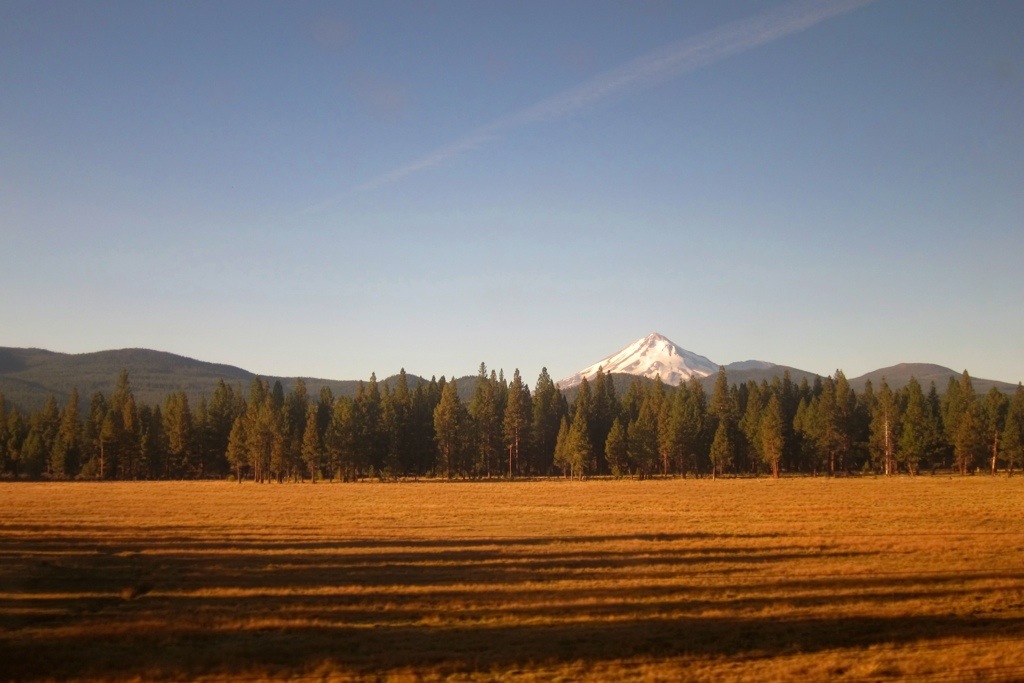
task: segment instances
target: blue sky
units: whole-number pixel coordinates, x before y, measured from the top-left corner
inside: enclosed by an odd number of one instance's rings
[[[0,344],[74,352],[145,346],[271,374],[354,379],[406,370],[423,376],[472,374],[480,362],[534,379],[544,365],[557,380],[655,330],[718,363],[757,358],[826,374],[840,367],[850,376],[901,362],[933,362],[1004,381],[1024,381],[1024,2],[991,0],[632,2],[6,2],[0,15]]]

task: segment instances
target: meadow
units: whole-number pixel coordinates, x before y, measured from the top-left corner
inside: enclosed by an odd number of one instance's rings
[[[266,485],[202,482],[0,484],[0,680],[252,680],[302,678],[313,680],[782,680],[1024,680],[1024,478],[924,476],[912,478],[449,482]]]

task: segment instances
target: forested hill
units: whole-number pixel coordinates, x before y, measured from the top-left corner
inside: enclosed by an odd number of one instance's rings
[[[142,402],[154,405],[162,403],[171,392],[184,391],[193,402],[203,395],[210,396],[220,380],[246,390],[255,373],[234,366],[201,361],[171,353],[144,349],[123,349],[80,354],[67,354],[38,349],[0,347],[0,391],[8,401],[25,409],[38,409],[52,394],[62,404],[75,386],[85,400],[98,390],[108,394],[115,386],[119,372],[123,369],[128,371],[136,398]],[[315,396],[323,385],[329,387],[336,396],[355,396],[359,380],[344,381],[310,378],[303,378],[310,393]],[[295,378],[263,377],[272,383],[279,380],[287,392],[295,384]],[[409,381],[414,384],[418,378],[410,376]]]
[[[75,386],[85,399],[98,390],[108,394],[115,384],[121,369],[128,370],[136,399],[158,406],[171,392],[184,391],[192,401],[211,395],[219,380],[246,389],[256,373],[235,366],[206,362],[171,353],[146,349],[123,349],[80,354],[69,354],[29,348],[0,347],[0,391],[8,401],[27,410],[39,409],[51,394],[62,404]],[[950,378],[958,378],[961,373],[939,365],[918,363],[905,363],[874,371],[849,380],[851,387],[861,392],[868,380],[878,389],[883,377],[893,390],[903,388],[913,375],[926,390],[933,380],[940,393],[944,392]],[[800,369],[777,365],[736,363],[726,366],[730,384],[767,381],[788,371],[793,382],[798,384],[804,377],[812,384],[817,375]],[[323,386],[329,387],[335,396],[355,396],[360,380],[335,380],[304,377],[308,392],[315,397]],[[972,378],[976,389],[983,394],[993,387],[1010,394],[1017,385],[994,380]],[[458,378],[459,397],[467,402],[474,391],[474,376]],[[622,395],[637,378],[616,373],[612,378],[617,392]],[[294,386],[295,378],[260,375],[272,384],[278,380],[287,392]],[[713,388],[715,375],[702,380],[706,392]],[[414,386],[420,377],[408,375],[409,386]],[[565,392],[569,401],[575,397],[575,389]],[[393,377],[380,380],[388,384]]]
[[[926,389],[933,381],[940,393],[944,392],[951,378],[957,381],[962,373],[940,365],[920,363],[904,363],[873,371],[850,380],[850,385],[857,391],[863,391],[867,381],[871,381],[876,391],[884,379],[889,386],[895,389],[904,387],[913,376]],[[993,380],[972,377],[972,382],[978,393],[986,393],[994,387],[1006,394],[1012,393],[1016,388],[1016,384]]]

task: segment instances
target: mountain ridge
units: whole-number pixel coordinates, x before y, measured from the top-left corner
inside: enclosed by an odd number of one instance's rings
[[[272,383],[280,381],[286,392],[301,378],[306,384],[309,395],[316,396],[325,385],[337,396],[354,396],[362,380],[336,380],[308,377],[281,377],[256,373],[232,365],[209,362],[170,352],[138,348],[130,348],[73,354],[64,353],[35,348],[0,347],[0,390],[9,402],[24,407],[40,407],[52,394],[61,402],[77,387],[83,405],[95,391],[110,395],[121,369],[127,370],[136,400],[155,405],[161,403],[171,392],[184,391],[192,402],[211,394],[221,380],[245,393],[252,378],[259,377]],[[411,387],[421,378],[414,375],[407,375]],[[380,381],[386,383],[398,377],[394,375]]]
[[[51,394],[63,403],[74,387],[78,389],[83,405],[96,390],[110,395],[121,369],[128,369],[136,399],[153,405],[161,403],[173,391],[184,391],[192,401],[211,394],[221,380],[245,393],[253,377],[260,377],[270,382],[280,381],[287,392],[293,387],[297,378],[264,375],[231,365],[204,361],[171,352],[134,348],[70,354],[35,348],[0,347],[0,389],[9,403],[27,409],[40,408]],[[961,373],[940,365],[927,363],[902,363],[869,372],[849,380],[851,386],[860,393],[869,379],[877,391],[883,376],[893,389],[902,388],[913,375],[927,391],[931,381],[942,394],[950,377],[959,378]],[[799,384],[803,378],[812,383],[818,375],[812,372],[762,361],[738,361],[724,366],[730,384],[767,381],[788,371],[794,384]],[[302,376],[310,395],[316,396],[325,385],[337,396],[354,396],[362,380],[335,380]],[[993,387],[1008,393],[1017,388],[1015,383],[971,377],[977,394],[986,393]],[[472,374],[458,378],[460,395],[467,401],[473,390]],[[701,382],[707,392],[713,388],[718,366],[714,366],[714,371],[702,376]],[[614,373],[617,387],[628,385],[634,376],[624,373]],[[411,388],[422,378],[408,373],[407,377]],[[397,376],[393,375],[379,381],[383,384],[390,383]],[[563,391],[573,394],[573,387],[562,386]]]
[[[681,348],[659,333],[655,332],[633,342],[629,345],[580,371],[557,382],[560,387],[565,388],[576,386],[585,378],[589,381],[594,378],[599,370],[608,374],[624,374],[646,377],[650,379],[660,376],[665,383],[675,386],[693,376],[706,377],[716,372],[719,366],[707,358]]]

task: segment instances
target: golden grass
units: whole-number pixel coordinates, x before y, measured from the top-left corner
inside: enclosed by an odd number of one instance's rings
[[[909,478],[455,483],[268,485],[218,483],[0,484],[0,679],[8,679],[261,679],[526,680],[1024,680],[1024,478]]]

